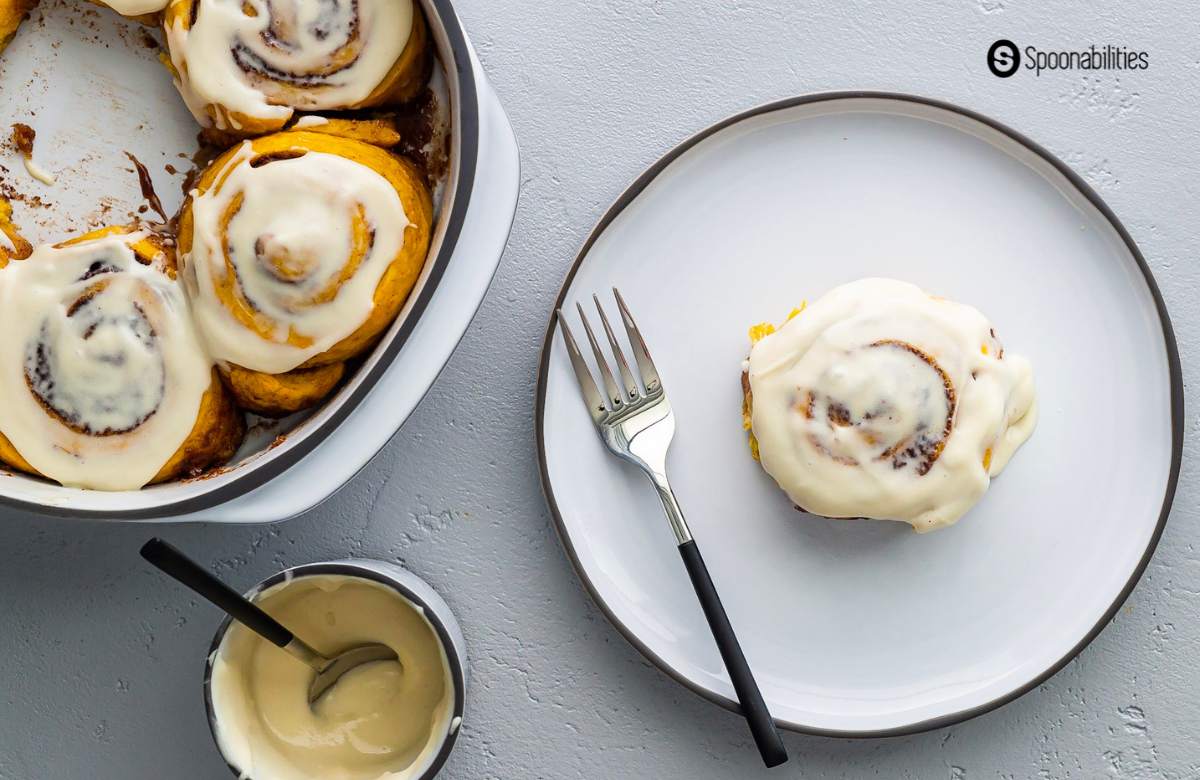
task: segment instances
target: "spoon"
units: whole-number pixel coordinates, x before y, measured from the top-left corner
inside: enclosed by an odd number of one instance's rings
[[[378,643],[355,646],[330,658],[319,653],[256,605],[210,573],[169,543],[154,537],[141,548],[140,555],[157,568],[180,582],[224,611],[232,618],[313,669],[316,673],[307,693],[310,706],[332,687],[346,672],[365,664],[380,661],[399,661],[397,654],[391,647]]]

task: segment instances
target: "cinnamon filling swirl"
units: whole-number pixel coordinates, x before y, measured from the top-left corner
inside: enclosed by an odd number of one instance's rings
[[[865,517],[906,521],[922,531],[954,523],[982,496],[990,480],[1031,433],[1036,416],[1032,372],[1026,359],[1003,352],[988,321],[974,308],[929,296],[910,284],[872,278],[840,286],[753,345],[744,382],[752,431],[762,465],[798,506],[827,517]]]
[[[213,381],[212,366],[193,328],[187,302],[166,261],[144,234],[113,232],[92,240],[38,248],[27,260],[11,262],[0,271],[0,408],[0,434],[17,450],[30,469],[70,486],[112,490],[136,489],[148,484],[175,455],[194,428],[202,402]]]
[[[86,291],[82,297],[67,308],[65,318],[44,319],[37,338],[26,347],[25,382],[46,411],[71,430],[91,436],[107,436],[132,431],[149,419],[160,407],[166,390],[165,368],[155,332],[142,305],[104,282]],[[72,381],[58,380],[66,374]]]
[[[849,354],[832,370],[821,376],[824,386],[804,391],[800,412],[810,423],[809,439],[814,447],[839,463],[851,466],[860,466],[859,456],[844,445],[843,432],[875,452],[872,459],[890,462],[894,469],[913,468],[921,477],[927,473],[940,456],[951,433],[957,399],[952,380],[932,357],[911,344],[893,339],[881,339]],[[906,378],[911,381],[879,382],[881,378]],[[840,400],[843,391],[849,391],[849,400]]]
[[[195,286],[193,301],[198,323],[217,359],[258,371],[279,375],[297,368],[354,333],[371,316],[377,286],[404,247],[410,222],[399,194],[388,179],[368,166],[336,154],[292,148],[257,155],[248,141],[214,175],[214,186],[194,196],[185,216],[184,268],[188,283]]]
[[[281,128],[295,111],[330,110],[364,107],[411,98],[425,75],[424,23],[411,0],[174,0],[167,12],[165,23],[169,51],[183,97],[201,123],[221,130],[267,132]]]

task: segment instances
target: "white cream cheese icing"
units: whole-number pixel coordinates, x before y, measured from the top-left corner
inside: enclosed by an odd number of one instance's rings
[[[160,12],[168,5],[171,0],[102,0],[103,4],[125,16],[137,16]]]
[[[193,327],[183,289],[160,269],[140,264],[130,246],[143,236],[133,234],[111,236],[70,246],[39,246],[28,259],[10,263],[0,271],[0,430],[35,470],[65,485],[104,490],[138,489],[149,483],[185,441],[194,426],[203,396],[212,383],[212,366]]]
[[[178,86],[190,110],[203,125],[214,125],[214,118],[205,110],[208,105],[220,105],[230,112],[265,120],[287,121],[295,110],[351,108],[367,98],[384,81],[406,46],[412,30],[414,10],[412,0],[194,0],[198,6],[195,22],[189,27],[182,17],[166,29],[169,52],[179,79]],[[218,113],[215,122],[218,129],[241,129]]]
[[[1024,358],[1004,351],[987,319],[975,308],[931,296],[912,284],[886,279],[865,279],[833,289],[777,331],[755,343],[747,365],[752,399],[752,427],[763,467],[800,508],[827,517],[867,517],[908,522],[920,532],[953,524],[976,502],[1035,427],[1036,405],[1031,365]]]
[[[48,186],[53,186],[56,182],[56,177],[35,161],[31,155],[23,157],[24,166],[31,177],[40,182]]]
[[[192,246],[183,258],[186,281],[194,287],[193,305],[197,322],[214,357],[257,371],[276,374],[288,372],[349,336],[364,323],[372,310],[374,293],[382,277],[403,246],[405,231],[410,224],[399,196],[387,179],[369,167],[336,155],[301,151],[302,156],[256,165],[252,145],[245,141],[206,193],[193,193],[194,238]],[[221,285],[232,286],[261,321],[270,324],[270,338],[260,338],[230,311],[217,294]],[[361,260],[347,273],[349,257],[363,250],[355,221],[362,220],[370,229],[370,241]]]
[[[319,650],[331,653],[363,642],[382,642],[397,651],[399,662],[371,663],[348,673],[311,708],[306,695],[314,672],[288,654],[239,625],[233,625],[219,647],[212,666],[211,693],[217,739],[225,756],[244,777],[261,780],[410,780],[421,777],[437,755],[451,729],[455,690],[445,649],[421,609],[393,590],[370,580],[338,575],[302,576],[263,591],[255,602]]]

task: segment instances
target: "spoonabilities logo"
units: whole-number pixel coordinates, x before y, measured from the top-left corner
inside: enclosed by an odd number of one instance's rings
[[[987,53],[987,65],[992,74],[1000,78],[1010,78],[1020,69],[1034,71],[1034,75],[1040,77],[1043,71],[1123,71],[1148,70],[1150,53],[1110,44],[1100,45],[1093,44],[1083,49],[1044,50],[1032,45],[1020,49],[1009,39],[999,39],[990,46]]]
[[[994,42],[987,52],[987,63],[989,68],[994,75],[1001,78],[1007,78],[1013,76],[1020,66],[1021,56],[1017,47],[1011,40],[1001,39]]]

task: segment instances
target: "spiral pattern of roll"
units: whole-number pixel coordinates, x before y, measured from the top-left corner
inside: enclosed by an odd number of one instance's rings
[[[743,381],[752,436],[762,465],[800,508],[826,517],[865,517],[905,521],[922,531],[954,523],[983,495],[991,479],[1032,431],[1036,416],[1032,371],[1026,359],[1005,352],[986,317],[972,307],[930,296],[911,284],[883,279],[867,279],[837,287],[753,346]]]
[[[183,290],[177,282],[172,249],[160,237],[126,228],[109,228],[60,244],[37,247],[27,259],[8,262],[0,270],[0,455],[0,459],[14,468],[50,478],[68,486],[110,490],[135,489],[200,471],[233,455],[244,433],[244,421],[222,384],[195,330]]]
[[[246,408],[266,414],[285,414],[319,401],[341,377],[342,363],[368,349],[401,311],[424,266],[432,229],[432,198],[415,166],[402,158],[360,141],[305,131],[293,131],[244,142],[214,162],[202,176],[179,217],[179,242],[185,279],[190,289],[197,323],[213,356],[220,362],[236,395]]]
[[[247,136],[266,134],[282,129],[297,111],[304,112],[367,108],[404,102],[417,94],[427,79],[431,58],[426,21],[413,0],[172,0],[163,17],[170,59],[182,95],[196,118],[206,126]]]

